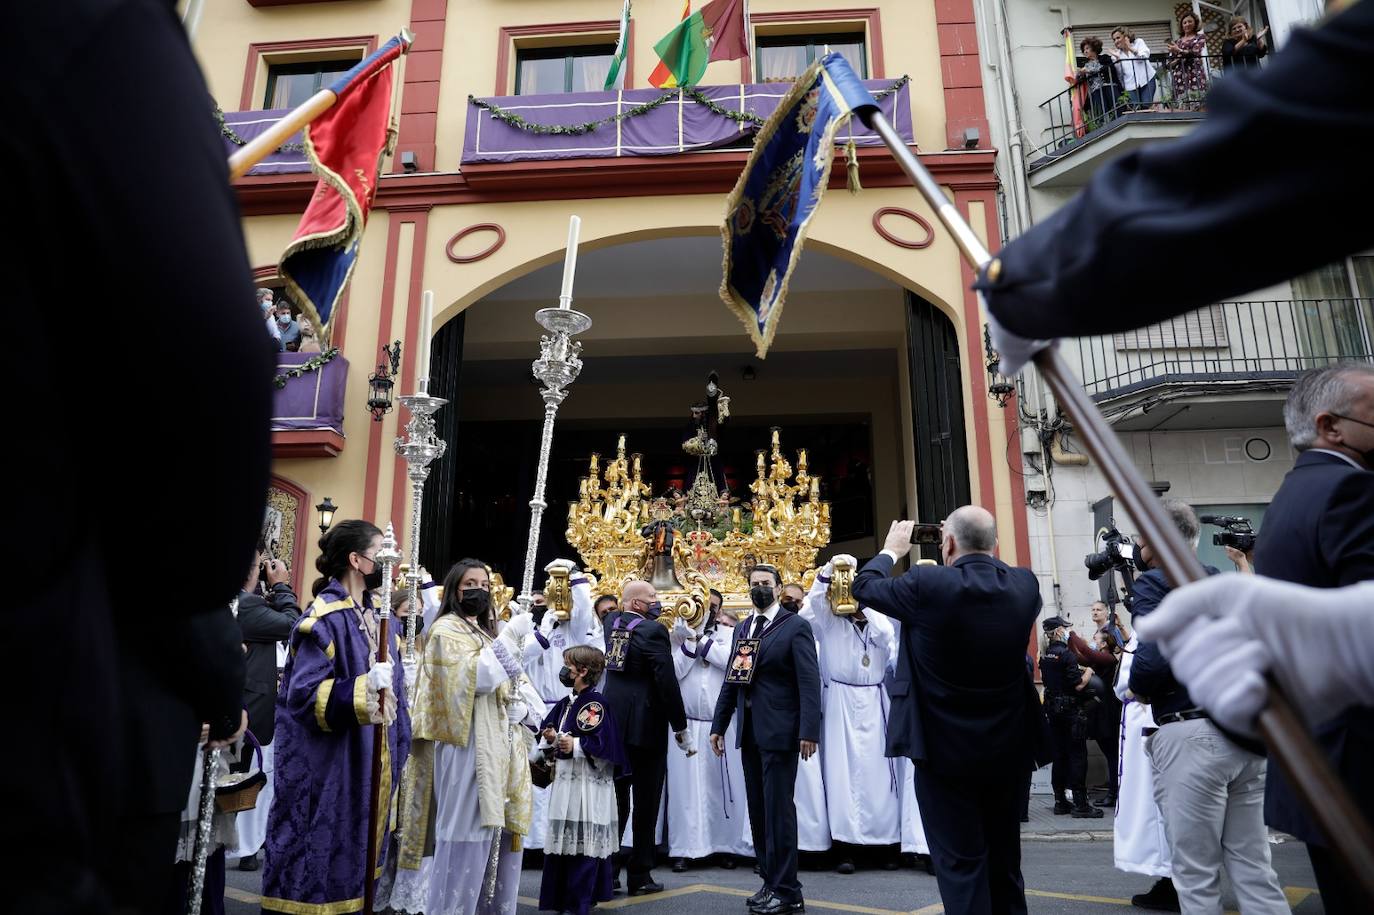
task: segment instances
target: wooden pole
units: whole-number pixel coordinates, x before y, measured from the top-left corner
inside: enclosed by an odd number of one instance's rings
[[[386,724],[373,724],[373,741],[366,856],[365,861],[363,915],[373,915],[376,889],[376,869],[379,856],[380,827],[387,812],[383,805],[391,799],[381,797],[381,783],[383,767],[383,751],[387,738]],[[377,663],[388,661],[392,590],[392,568],[401,557],[396,545],[393,525],[389,522],[374,560],[382,569],[382,583],[379,612]],[[378,707],[384,716],[385,698],[390,690],[380,689],[378,693]]]
[[[1279,686],[1271,680],[1269,702],[1258,718],[1259,731],[1272,756],[1285,771],[1310,814],[1331,843],[1370,904],[1374,906],[1374,835],[1347,791],[1301,723]],[[1206,577],[1200,562],[1163,511],[1162,505],[1127,455],[1117,437],[1053,345],[1034,356],[1035,365],[1082,436],[1086,448],[1150,545],[1174,588]],[[934,179],[879,110],[866,108],[859,116],[880,137],[952,236],[968,262],[980,270],[992,260],[988,251]]]

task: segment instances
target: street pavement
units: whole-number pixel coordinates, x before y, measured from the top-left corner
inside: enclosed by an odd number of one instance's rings
[[[1032,798],[1032,823],[1023,825],[1023,870],[1030,912],[1060,915],[1121,915],[1132,910],[1129,897],[1149,889],[1153,878],[1124,873],[1113,868],[1110,814],[1100,820],[1074,820],[1049,814],[1045,797]],[[861,869],[853,875],[838,875],[828,866],[823,869],[804,869],[800,875],[808,909],[816,915],[857,912],[863,915],[931,915],[942,911],[935,877],[908,867],[895,871]],[[631,909],[625,915],[746,915],[744,899],[760,886],[747,862],[733,870],[704,866],[675,875],[665,860],[654,872],[666,891],[658,895],[628,898],[621,894],[598,910]],[[1319,915],[1324,911],[1303,845],[1277,836],[1271,842],[1274,866],[1296,915]],[[227,877],[226,910],[229,915],[246,915],[257,910],[260,872],[238,872],[231,862]],[[526,868],[522,876],[518,915],[536,915],[541,871]],[[1228,881],[1223,878],[1223,904],[1229,913],[1238,909]]]

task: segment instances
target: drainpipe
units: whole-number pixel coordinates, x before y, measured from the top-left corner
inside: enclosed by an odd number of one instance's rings
[[[194,39],[206,0],[188,0],[183,18],[183,22],[189,42]]]
[[[1030,211],[1025,182],[1025,157],[1023,143],[1024,132],[1012,69],[1005,0],[988,0],[992,8],[992,16],[976,16],[975,26],[984,34],[984,44],[991,52],[995,61],[992,66],[998,82],[997,102],[1009,126],[1008,149],[1010,156],[1010,217],[1009,238],[1023,233],[1030,225]],[[985,24],[991,22],[990,30]]]

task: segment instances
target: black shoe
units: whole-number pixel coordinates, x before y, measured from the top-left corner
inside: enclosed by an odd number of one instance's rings
[[[887,871],[894,871],[899,869],[900,863],[896,858],[890,857],[885,859],[881,865],[881,869]]]
[[[1086,804],[1074,807],[1071,812],[1072,818],[1102,818],[1104,814],[1103,810],[1096,807],[1090,806]]]
[[[853,874],[855,871],[855,867],[852,860],[846,858],[841,860],[841,861],[836,868],[837,873],[845,875]]]
[[[613,894],[618,894],[622,892],[622,884],[618,874],[614,877],[612,886]]]
[[[665,889],[661,883],[657,883],[650,878],[647,882],[639,885],[630,887],[628,891],[630,896],[639,896],[652,894],[661,892]]]
[[[1117,796],[1114,794],[1108,794],[1095,802],[1095,805],[1102,808],[1114,808],[1117,803]]]
[[[1053,807],[1053,813],[1056,815],[1066,815],[1072,813],[1073,807],[1067,800],[1056,800]]]
[[[256,853],[242,858],[237,862],[237,870],[245,872],[251,872],[260,870],[261,866],[261,861]]]
[[[687,860],[684,858],[678,858],[673,861],[671,870],[675,873],[683,873],[687,871],[688,867]]]
[[[753,868],[753,873],[758,876],[762,876],[761,868],[761,864],[756,863]]]
[[[766,885],[757,892],[751,896],[746,901],[746,905],[751,908],[763,903],[773,895],[771,891]]]
[[[799,899],[795,902],[786,902],[775,896],[773,896],[763,904],[750,910],[756,915],[792,915],[805,912],[804,901]]]
[[[1180,912],[1180,907],[1176,891],[1170,879],[1166,877],[1158,880],[1146,893],[1138,894],[1132,897],[1131,902],[1133,906],[1151,910],[1161,911]]]
[[[728,870],[732,870],[736,869],[737,863],[732,855],[721,855],[719,862],[719,867]]]
[[[920,868],[925,870],[928,875],[935,876],[935,870],[932,857],[928,855],[917,855],[917,863]]]

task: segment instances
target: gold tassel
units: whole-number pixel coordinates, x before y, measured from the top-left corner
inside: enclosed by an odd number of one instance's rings
[[[847,178],[847,186],[850,194],[857,194],[862,188],[859,175],[859,166],[856,146],[852,135],[845,147]]]

